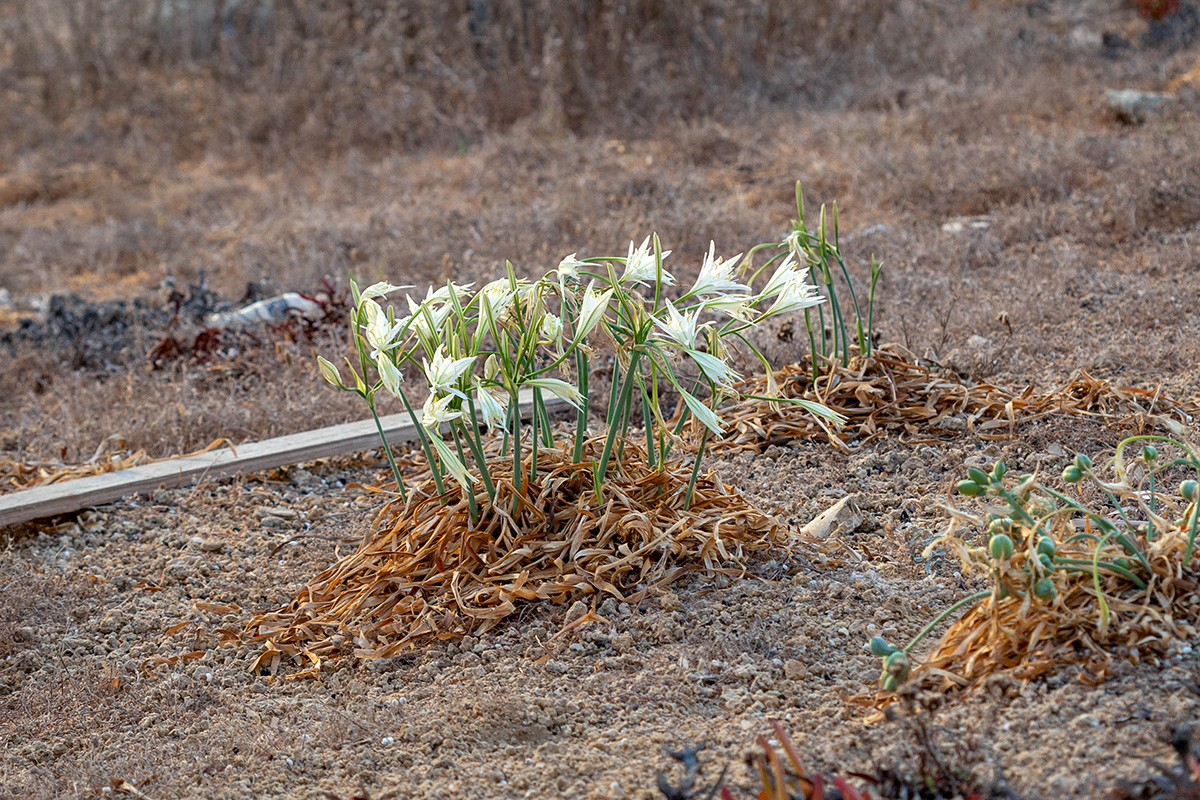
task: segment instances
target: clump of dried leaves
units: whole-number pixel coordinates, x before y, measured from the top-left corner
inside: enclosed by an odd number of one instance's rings
[[[691,479],[691,466],[677,461],[663,468],[651,466],[640,448],[627,441],[618,473],[605,480],[603,504],[597,505],[589,465],[603,443],[588,442],[583,464],[572,463],[569,451],[540,449],[536,481],[525,481],[518,491],[509,480],[498,480],[496,503],[484,503],[485,494],[476,498],[479,507],[487,509],[477,525],[471,525],[468,498],[457,485],[438,497],[427,483],[411,489],[407,503],[393,502],[381,512],[377,529],[356,551],[317,575],[285,608],[253,618],[246,635],[265,648],[255,667],[285,671],[304,666],[296,675],[314,676],[327,656],[349,652],[362,659],[387,657],[428,642],[487,630],[515,613],[522,603],[541,601],[560,603],[590,598],[594,606],[603,595],[631,603],[686,574],[741,575],[749,553],[797,541],[770,517],[750,505],[740,494],[709,476],[699,478],[689,507],[682,490]],[[582,620],[597,619],[594,610]]]

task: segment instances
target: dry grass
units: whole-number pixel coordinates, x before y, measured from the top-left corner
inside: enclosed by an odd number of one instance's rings
[[[323,658],[351,652],[361,660],[388,657],[425,643],[488,630],[529,602],[590,600],[594,610],[572,621],[576,625],[595,618],[594,607],[606,595],[631,604],[691,572],[714,576],[742,574],[747,554],[792,541],[789,533],[730,488],[707,477],[698,481],[690,508],[682,507],[691,467],[677,462],[662,471],[649,465],[637,445],[626,443],[619,471],[605,482],[605,501],[597,506],[589,469],[570,463],[569,454],[557,450],[539,451],[538,480],[515,490],[510,480],[497,482],[497,503],[489,506],[481,489],[476,497],[484,517],[478,525],[470,525],[468,499],[458,487],[438,498],[427,484],[412,491],[407,504],[393,502],[380,513],[379,528],[359,548],[315,577],[285,609],[255,617],[247,626],[247,638],[266,647],[256,665],[308,676],[319,673]],[[597,458],[603,441],[593,440],[585,449],[586,460]],[[492,474],[502,474],[502,464],[497,462]]]
[[[846,427],[833,433],[827,430],[810,415],[785,403],[743,400],[726,415],[730,429],[722,440],[713,442],[713,449],[763,449],[772,445],[785,445],[799,439],[822,438],[844,448],[844,437],[866,441],[891,433],[915,442],[958,435],[968,430],[985,439],[1010,439],[1017,425],[1055,414],[1085,416],[1137,430],[1156,429],[1179,434],[1200,410],[1195,401],[1181,401],[1165,395],[1161,389],[1146,389],[1117,385],[1080,371],[1068,382],[1054,391],[1037,393],[1031,385],[1022,390],[964,380],[949,370],[927,363],[897,344],[874,348],[870,356],[855,355],[845,367],[835,363],[822,369],[814,383],[808,359],[776,371],[770,383],[762,377],[747,385],[745,393],[769,397],[774,387],[780,397],[822,402],[848,419]]]

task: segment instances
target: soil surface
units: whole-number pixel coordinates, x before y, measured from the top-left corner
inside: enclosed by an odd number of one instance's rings
[[[8,460],[82,462],[106,447],[163,456],[199,448],[220,437],[242,442],[359,417],[363,409],[320,384],[311,357],[345,345],[339,321],[277,324],[202,340],[205,316],[288,290],[344,298],[346,276],[417,283],[500,275],[506,257],[530,274],[568,254],[623,253],[628,240],[659,230],[684,280],[711,239],[731,254],[780,235],[790,217],[794,180],[803,179],[811,206],[838,200],[844,248],[859,275],[873,252],[886,262],[875,316],[879,334],[970,379],[1051,389],[1078,370],[1191,398],[1200,392],[1200,285],[1193,243],[1200,231],[1200,111],[1191,28],[1167,32],[1120,2],[940,4],[944,41],[978,56],[972,67],[895,86],[885,79],[850,87],[821,107],[768,104],[737,118],[681,122],[626,136],[575,137],[521,122],[458,153],[361,153],[268,169],[204,159],[150,175],[107,170],[64,195],[0,207],[0,359],[0,456]],[[1109,448],[1127,432],[1078,418],[1047,417],[995,443],[971,435],[929,444],[888,436],[841,452],[815,441],[711,458],[708,467],[787,524],[799,527],[849,493],[864,517],[811,552],[778,552],[735,581],[686,580],[642,605],[601,604],[602,621],[559,635],[573,609],[532,604],[493,632],[362,665],[349,658],[328,662],[320,681],[287,681],[250,673],[257,649],[219,641],[257,613],[272,610],[368,533],[380,500],[366,488],[387,478],[376,453],[140,496],[73,517],[6,529],[0,554],[0,797],[477,797],[652,798],[671,751],[703,742],[704,777],[750,788],[744,758],[778,718],[809,763],[840,773],[917,772],[924,724],[949,764],[1019,798],[1100,797],[1119,782],[1151,779],[1172,759],[1170,732],[1200,712],[1200,662],[1191,642],[1158,663],[1116,663],[1108,681],[1092,687],[1070,670],[1028,684],[1002,679],[880,716],[859,699],[873,692],[880,665],[865,647],[874,634],[902,642],[981,579],[920,551],[947,523],[939,506],[968,467],[1003,457],[1011,470],[1060,470],[1073,452]],[[1107,89],[1172,90],[1165,108],[1137,114],[1105,105]],[[801,356],[807,337],[779,328],[761,333],[780,365]]]

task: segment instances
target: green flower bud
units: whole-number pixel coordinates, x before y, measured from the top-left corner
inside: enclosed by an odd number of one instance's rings
[[[1048,536],[1042,536],[1038,542],[1036,550],[1040,556],[1043,555],[1052,558],[1056,555],[1056,545],[1053,539]]]
[[[1057,593],[1057,588],[1053,580],[1049,577],[1045,577],[1036,582],[1034,589],[1034,594],[1038,597],[1046,600],[1053,599]]]
[[[1149,444],[1144,446],[1142,453],[1143,460],[1148,463],[1154,463],[1157,459],[1157,449],[1152,445]]]
[[[911,663],[906,654],[902,651],[898,651],[891,654],[884,659],[884,668],[887,673],[896,677],[898,682],[902,682],[906,681],[911,670]]]
[[[881,676],[881,686],[884,691],[894,692],[899,688],[900,684],[896,676],[886,673]]]
[[[1082,453],[1080,453],[1075,456],[1074,463],[1081,471],[1087,471],[1092,465],[1092,461],[1090,457]]]
[[[997,461],[992,470],[991,477],[994,482],[998,482],[1001,481],[1006,473],[1006,464],[1002,461]]]
[[[1191,502],[1196,502],[1200,486],[1196,480],[1189,479],[1182,482],[1179,487],[1180,493],[1185,499]]]
[[[896,652],[898,648],[880,636],[876,636],[871,639],[869,644],[870,650],[875,656],[886,657]]]
[[[985,487],[992,483],[988,475],[978,468],[973,467],[968,469],[968,478],[979,486]]]
[[[1048,570],[1053,570],[1054,567],[1053,557],[1044,553],[1039,553],[1038,557],[1039,561],[1044,568]]]
[[[987,526],[986,533],[989,539],[994,536],[1006,533],[1008,532],[1008,526],[1005,521],[998,519],[993,521]]]
[[[973,481],[969,480],[962,480],[957,483],[956,488],[959,493],[966,496],[971,496],[976,497],[985,494],[985,489]]]
[[[1013,540],[1006,534],[998,534],[990,538],[989,543],[989,552],[994,559],[999,560],[1007,560],[1013,555],[1014,549]]]
[[[1071,484],[1077,483],[1083,478],[1083,471],[1076,465],[1073,464],[1066,467],[1063,471],[1061,477],[1063,482]]]

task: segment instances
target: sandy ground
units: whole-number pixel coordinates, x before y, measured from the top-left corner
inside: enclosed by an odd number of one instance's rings
[[[1200,665],[1189,648],[1158,664],[1121,665],[1097,688],[1069,671],[1028,685],[1005,681],[924,702],[937,710],[878,720],[856,698],[870,692],[879,667],[864,645],[876,633],[900,641],[975,584],[949,564],[915,557],[946,522],[938,507],[970,458],[1004,456],[1011,469],[1061,469],[1066,453],[1110,447],[1123,432],[1078,419],[1045,419],[996,444],[967,435],[931,446],[885,437],[843,454],[811,442],[712,459],[711,469],[790,525],[802,525],[848,492],[856,496],[865,520],[815,553],[801,548],[755,562],[752,575],[720,586],[695,578],[640,606],[605,605],[605,619],[553,640],[570,609],[532,606],[490,634],[365,665],[334,661],[318,683],[272,680],[251,673],[252,647],[216,645],[255,613],[271,610],[368,532],[377,501],[361,487],[385,477],[374,456],[337,460],[142,497],[63,520],[4,530],[0,576],[0,797],[104,797],[132,788],[148,797],[658,797],[654,775],[671,764],[663,749],[706,742],[704,775],[750,786],[742,760],[772,718],[782,720],[805,757],[822,768],[876,775],[883,769],[916,770],[922,748],[913,718],[927,726],[950,762],[1022,797],[1098,797],[1120,780],[1145,780],[1171,759],[1169,729],[1197,718]],[[325,275],[427,280],[496,274],[505,256],[531,271],[579,248],[613,253],[655,227],[678,253],[700,253],[711,236],[734,252],[782,231],[797,177],[815,202],[840,200],[847,253],[860,265],[874,251],[887,262],[877,318],[882,335],[977,379],[1050,388],[1080,368],[1133,385],[1162,383],[1181,397],[1200,392],[1200,292],[1192,243],[1200,222],[1200,130],[1194,91],[1183,83],[1172,106],[1136,125],[1103,106],[1106,88],[1163,89],[1196,61],[1196,46],[1141,48],[1144,23],[1120,3],[999,4],[996,10],[949,13],[947,36],[977,37],[996,71],[858,88],[833,108],[771,108],[754,117],[683,124],[630,139],[547,137],[533,129],[498,134],[467,154],[368,155],[262,173],[204,162],[141,181],[83,182],[82,195],[0,208],[0,283],[12,289],[9,330],[64,285],[93,303],[138,297],[161,309],[168,272],[183,286],[204,270],[221,297],[235,303],[247,281],[268,274],[279,288],[310,290]],[[84,461],[110,433],[160,456],[201,446],[223,434],[240,441],[352,418],[362,412],[319,386],[310,355],[335,347],[339,330],[308,337],[267,330],[155,370],[145,354],[163,335],[195,336],[187,322],[151,315],[134,325],[120,316],[89,328],[32,328],[5,341],[10,365],[0,384],[0,447],[11,459]],[[801,338],[766,332],[781,364],[802,353]],[[1106,48],[1104,32],[1133,38],[1130,48]],[[94,353],[79,344],[96,336],[107,342]]]

